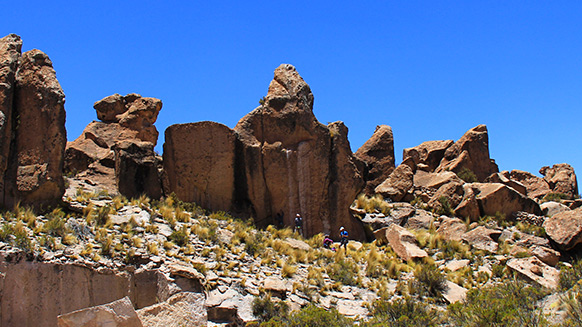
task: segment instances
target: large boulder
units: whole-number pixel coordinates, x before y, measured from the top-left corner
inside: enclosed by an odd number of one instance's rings
[[[573,168],[569,165],[565,163],[561,164],[556,164],[551,167],[545,166],[540,169],[540,174],[544,175],[544,180],[548,183],[553,193],[563,194],[569,199],[574,199],[578,197],[578,188],[576,175]]]
[[[448,171],[437,173],[432,173],[420,170],[417,170],[414,175],[414,179],[413,179],[415,187],[420,187],[432,189],[438,189],[442,186],[449,183],[454,182],[463,184],[463,182],[455,173]]]
[[[137,198],[141,195],[145,195],[156,200],[162,196],[162,189],[160,175],[158,169],[160,159],[156,157],[153,144],[149,142],[143,142],[131,140],[125,140],[118,143],[114,146],[115,156],[115,176],[117,187],[120,193],[129,198]]]
[[[51,61],[48,56],[39,50],[35,49],[22,54],[19,63],[15,83],[12,112],[12,141],[4,180],[3,201],[4,206],[11,207],[17,203],[38,208],[44,208],[57,205],[60,201],[65,189],[63,175],[63,157],[66,143],[65,114],[64,106],[65,96],[57,79]],[[19,45],[13,36],[10,47],[10,59]]]
[[[390,174],[386,180],[376,187],[375,192],[382,195],[387,198],[389,198],[393,201],[397,202],[402,200],[408,192],[412,189],[413,185],[414,175],[412,168],[406,164],[401,164]]]
[[[364,176],[366,183],[365,191],[369,194],[373,194],[375,188],[386,179],[395,168],[394,145],[392,127],[385,125],[379,125],[370,139],[365,142],[356,152],[354,155],[359,159],[366,163],[366,172]]]
[[[110,303],[78,310],[73,312],[58,316],[58,327],[95,327],[106,326],[129,327],[141,327],[143,326],[128,296],[121,299]]]
[[[138,317],[145,326],[178,326],[189,327],[206,326],[208,322],[207,319],[207,314],[205,306],[205,297],[203,293],[185,292],[181,292],[174,295],[165,301],[139,310],[137,312]]]
[[[502,171],[504,172],[494,173],[488,177],[485,181],[485,182],[490,183],[500,183],[508,186],[511,187],[520,193],[524,195],[527,195],[527,188],[522,183],[512,180],[508,171]]]
[[[427,257],[429,255],[417,245],[416,237],[409,231],[402,227],[395,224],[393,224],[388,227],[383,228],[374,232],[374,234],[380,243],[387,242],[398,256],[404,260],[409,261],[415,259]]]
[[[511,180],[518,182],[526,187],[527,196],[533,199],[538,199],[543,198],[547,194],[551,192],[549,184],[542,178],[536,176],[528,172],[517,170],[512,170],[509,175]]]
[[[533,200],[516,191],[516,190],[503,184],[497,183],[470,183],[465,187],[472,189],[476,197],[480,210],[480,215],[483,216],[487,215],[494,216],[498,214],[503,214],[508,218],[517,212],[520,211],[531,213],[537,215],[541,215],[541,210],[538,204]],[[469,191],[464,193],[468,196],[472,195]]]
[[[557,289],[559,282],[559,270],[548,265],[543,262],[536,257],[530,257],[528,258],[516,258],[512,259],[507,262],[507,267],[519,274],[522,277],[548,289],[553,290]]]
[[[445,151],[444,157],[436,171],[439,172],[450,170],[458,174],[466,170],[468,170],[474,173],[478,181],[483,181],[493,173],[498,172],[498,168],[494,161],[489,157],[488,131],[486,125],[478,125],[468,131],[456,142]]]
[[[561,212],[545,220],[543,226],[548,237],[562,250],[568,250],[572,249],[578,244],[582,243],[582,208],[577,208],[579,209]]]
[[[404,149],[403,152],[403,161],[406,161],[406,159],[411,158],[416,165],[423,164],[427,167],[429,172],[433,172],[439,165],[445,154],[445,151],[455,143],[451,140],[443,140],[441,141],[430,141],[424,142],[416,147]]]

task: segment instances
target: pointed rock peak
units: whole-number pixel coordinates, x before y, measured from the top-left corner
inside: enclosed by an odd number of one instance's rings
[[[36,49],[34,49],[24,53],[22,56],[23,58],[21,65],[25,66],[25,64],[29,63],[33,65],[41,67],[44,66],[53,67],[52,61],[50,59],[45,53],[40,50]]]
[[[304,109],[312,109],[313,105],[313,95],[308,84],[304,81],[295,68],[295,67],[289,64],[282,64],[274,71],[274,79],[270,82],[268,93],[266,98],[268,106],[274,109],[279,110],[285,107],[286,104],[290,102],[301,104]]]
[[[0,52],[4,53],[5,52],[10,52],[15,51],[13,52],[21,53],[22,42],[21,37],[15,34],[10,34],[0,39]]]
[[[487,133],[487,126],[485,124],[481,124],[469,130],[466,134],[472,132],[483,132]]]

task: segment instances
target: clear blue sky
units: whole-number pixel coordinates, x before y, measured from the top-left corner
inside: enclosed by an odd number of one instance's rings
[[[348,126],[351,145],[354,151],[370,137],[378,124],[390,125],[394,132],[397,163],[401,161],[403,148],[415,146],[427,140],[458,139],[467,130],[479,124],[486,124],[489,129],[491,155],[503,170],[521,169],[535,173],[543,166],[566,162],[582,170],[581,140],[582,78],[582,1],[308,1],[34,1],[20,2],[1,13],[0,28],[2,35],[17,33],[24,39],[23,51],[39,48],[50,56],[66,96],[68,140],[76,139],[89,122],[97,118],[92,103],[108,95],[134,93],[162,99],[164,105],[156,125],[161,134],[157,149],[160,153],[164,130],[171,124],[212,120],[233,127],[239,119],[258,105],[258,100],[265,95],[274,70],[281,63],[292,63],[311,87],[315,97],[314,113],[322,123],[341,120]]]

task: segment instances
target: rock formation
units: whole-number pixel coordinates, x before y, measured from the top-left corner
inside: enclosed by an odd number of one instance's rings
[[[557,164],[552,166],[551,168],[546,166],[540,169],[540,174],[544,175],[544,180],[548,183],[553,193],[557,193],[565,195],[569,199],[573,199],[578,197],[578,190],[577,179],[573,168],[569,165],[564,163],[565,164]]]
[[[366,182],[366,186],[364,191],[368,194],[373,194],[375,188],[385,180],[395,168],[394,146],[393,133],[391,127],[386,125],[379,125],[370,139],[368,140],[356,151],[355,156],[366,164],[364,171],[364,178]]]
[[[142,142],[138,141],[124,140],[116,144],[113,149],[115,153],[115,176],[116,184],[120,193],[129,198],[136,198],[143,194],[147,194],[150,198],[159,199],[162,195],[162,190],[158,166],[160,160],[155,156],[153,143],[147,142]]]
[[[549,218],[544,222],[543,226],[549,238],[562,250],[570,250],[582,242],[582,209],[579,208],[575,210],[561,212]]]
[[[151,167],[159,165],[153,149],[157,142],[158,132],[154,125],[162,105],[161,100],[147,97],[142,97],[137,94],[129,94],[125,96],[114,94],[96,102],[94,105],[99,121],[94,121],[87,125],[83,132],[76,140],[67,143],[65,157],[65,171],[74,174],[78,174],[82,177],[102,186],[112,193],[117,193],[118,187],[124,195],[131,197],[137,192],[142,192],[153,198],[158,198],[161,194],[161,184],[160,177],[156,175]],[[114,148],[116,144],[123,141],[130,141],[135,143],[133,149],[141,148],[141,157],[148,157],[146,166],[135,167],[135,173],[149,171],[148,176],[126,176],[119,180],[120,173],[115,171],[116,159]],[[127,184],[123,178],[147,178],[148,186],[132,186]],[[138,145],[142,142],[149,142],[151,146]]]
[[[229,210],[252,216],[259,225],[274,224],[276,215],[283,214],[285,225],[290,226],[296,213],[303,215],[306,236],[324,232],[336,232],[341,225],[349,229],[351,237],[364,238],[363,228],[360,222],[350,215],[349,206],[363,186],[363,181],[349,146],[346,127],[341,122],[325,126],[318,122],[313,113],[313,94],[293,66],[284,64],[277,68],[267,94],[261,105],[241,119],[232,131],[213,123],[203,123],[170,127],[166,133],[167,140],[164,146],[164,170],[167,177],[167,191],[174,192],[183,200],[199,199],[207,208]],[[190,165],[179,158],[194,158],[202,166]],[[220,161],[220,169],[207,169]],[[197,148],[201,154],[186,153]],[[220,188],[210,185],[209,181],[220,184]],[[213,131],[218,131],[218,137],[211,136]],[[192,142],[195,144],[186,146],[184,142]],[[180,144],[185,145],[186,149],[180,148]]]
[[[526,195],[533,199],[539,199],[543,198],[546,194],[550,193],[551,190],[548,183],[542,178],[536,176],[528,172],[517,170],[512,170],[510,173],[510,179],[518,182],[522,184],[526,187]]]
[[[64,105],[65,97],[48,56],[39,50],[32,50],[20,55],[22,42],[17,35],[12,34],[0,39],[0,57],[2,61],[0,71],[0,79],[2,87],[0,91],[0,133],[3,137],[0,146],[0,172],[2,179],[0,192],[2,196],[1,202],[4,207],[11,207],[19,202],[23,205],[43,208],[58,204],[64,192],[64,181],[62,175],[64,147],[66,143],[65,116]]]
[[[430,141],[424,142],[416,147],[404,149],[403,152],[403,161],[410,157],[416,165],[421,165],[421,167],[425,167],[426,171],[433,172],[439,165],[445,154],[445,151],[455,143],[451,140],[447,140],[445,141]]]

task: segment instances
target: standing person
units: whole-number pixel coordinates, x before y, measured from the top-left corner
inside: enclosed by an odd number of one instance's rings
[[[343,226],[341,227],[340,228],[340,239],[341,237],[340,244],[340,250],[343,244],[344,247],[347,254],[348,235],[347,229],[346,231]]]
[[[283,212],[278,212],[276,216],[277,227],[279,228],[283,228],[284,224],[284,216]]]
[[[302,226],[303,224],[303,220],[300,214],[298,213],[297,212],[295,219],[295,223],[294,232],[296,233],[300,233],[298,234],[303,235],[303,230]]]

